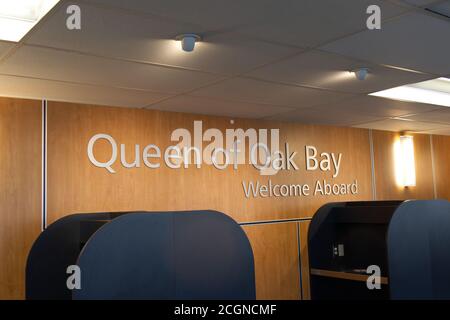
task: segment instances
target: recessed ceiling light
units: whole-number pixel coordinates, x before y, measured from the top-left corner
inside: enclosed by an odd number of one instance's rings
[[[18,42],[61,0],[2,0],[0,7],[0,40]]]
[[[187,34],[183,34],[179,35],[174,39],[181,42],[181,47],[183,51],[190,52],[194,50],[196,42],[200,41],[201,39],[200,35],[189,33]]]
[[[397,100],[431,104],[439,105],[443,106],[450,107],[450,79],[446,78],[438,78],[436,79],[430,80],[413,84],[393,88],[369,94],[370,95]]]

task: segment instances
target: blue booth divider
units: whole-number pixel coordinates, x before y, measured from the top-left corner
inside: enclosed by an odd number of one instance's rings
[[[107,213],[72,215],[57,221],[43,232],[34,245],[29,256],[27,266],[26,293],[28,299],[224,299],[256,299],[253,253],[249,242],[242,228],[233,220],[225,214],[214,211],[187,211],[185,212],[161,212]],[[79,265],[81,272],[81,289],[69,290],[66,285],[67,278],[66,267],[74,264]]]
[[[408,201],[403,203],[395,212],[390,222],[387,237],[387,242],[390,282],[390,293],[392,299],[450,299],[450,202],[443,200],[434,200],[432,201]]]

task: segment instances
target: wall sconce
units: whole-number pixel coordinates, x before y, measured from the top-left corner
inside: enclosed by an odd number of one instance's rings
[[[395,149],[395,161],[396,177],[397,183],[401,186],[405,187],[409,187],[416,186],[415,160],[414,155],[414,145],[413,136],[409,135],[401,135],[399,140],[394,147]]]

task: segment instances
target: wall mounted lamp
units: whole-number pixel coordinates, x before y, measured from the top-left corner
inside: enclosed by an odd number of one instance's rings
[[[396,178],[397,182],[400,186],[407,187],[411,187],[416,186],[415,158],[414,155],[414,143],[413,136],[409,135],[401,135],[398,141],[395,146],[395,156]]]

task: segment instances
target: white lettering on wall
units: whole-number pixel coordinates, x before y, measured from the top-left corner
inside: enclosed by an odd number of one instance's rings
[[[321,171],[333,171],[333,178],[336,178],[339,174],[342,157],[341,153],[338,154],[322,152],[320,155],[320,159],[317,158],[318,150],[313,146],[306,146],[305,148],[306,170],[311,171],[317,170],[319,167]]]
[[[257,181],[256,182],[251,181],[247,183],[242,180],[242,185],[245,197],[248,198],[252,197],[255,198],[259,197],[263,198],[268,197],[295,197],[302,196],[307,197],[311,195],[311,189],[309,184],[274,184],[270,178],[265,185]],[[317,196],[317,195],[326,196],[354,195],[358,194],[358,181],[355,179],[353,183],[347,184],[340,183],[342,184],[331,183],[326,180],[319,180],[314,183],[314,190],[312,195]]]
[[[117,158],[117,145],[115,141],[110,135],[106,134],[95,134],[89,141],[87,149],[88,157],[92,164],[93,164],[97,167],[103,168],[107,169],[110,173],[115,173],[111,166],[113,165]],[[111,145],[111,156],[109,161],[102,163],[96,160],[93,153],[94,144],[100,139],[104,139],[108,141]]]
[[[260,175],[274,175],[280,171],[301,170],[296,161],[297,152],[291,150],[288,142],[284,143],[284,148],[279,150],[279,129],[271,129],[270,148],[267,143],[269,130],[265,129],[226,129],[226,140],[219,129],[211,128],[203,132],[203,126],[202,121],[194,121],[194,134],[183,128],[178,128],[171,133],[170,140],[175,143],[162,150],[155,144],[146,145],[143,150],[139,144],[127,145],[121,143],[108,134],[100,133],[93,136],[89,141],[87,147],[88,160],[95,166],[104,169],[110,173],[116,173],[116,162],[126,169],[141,168],[142,164],[149,169],[158,169],[163,164],[172,169],[189,168],[190,163],[198,169],[204,163],[211,165],[218,170],[226,170],[231,163],[234,170],[238,170],[238,164],[246,164],[259,170]],[[320,196],[354,195],[358,193],[358,182],[355,178],[352,183],[337,183],[323,179],[310,184],[275,184],[269,179],[267,183],[242,181],[243,190],[246,198],[257,197]],[[341,172],[343,153],[326,152],[313,145],[305,145],[305,166],[303,170],[329,172],[332,179],[337,178]],[[95,155],[96,144],[104,139],[107,143],[106,156],[102,155],[101,161]],[[202,145],[207,142],[206,146]]]

